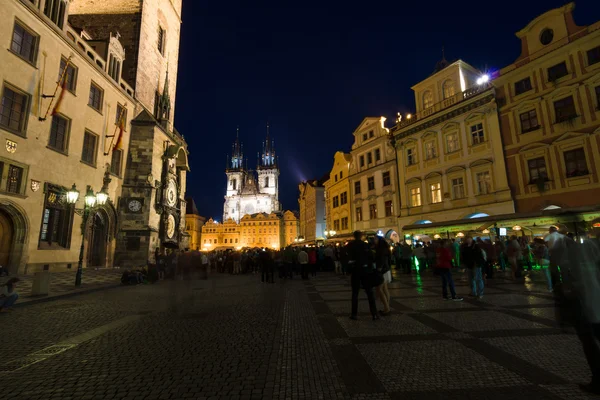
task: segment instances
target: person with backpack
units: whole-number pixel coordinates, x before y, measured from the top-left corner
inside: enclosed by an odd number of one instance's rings
[[[470,297],[476,297],[479,299],[483,298],[484,290],[484,283],[482,273],[482,268],[485,262],[485,257],[480,247],[476,244],[471,236],[467,236],[461,252],[461,258],[463,263],[467,269],[469,277],[469,281],[471,282],[471,290]]]
[[[351,275],[352,299],[352,309],[350,319],[357,320],[358,308],[358,295],[361,285],[364,289],[368,298],[370,310],[373,320],[378,320],[379,318],[377,311],[373,289],[369,281],[369,274],[372,262],[369,256],[370,251],[367,243],[362,240],[362,232],[356,230],[353,234],[354,240],[349,242],[347,246],[347,250],[349,261],[349,267]]]

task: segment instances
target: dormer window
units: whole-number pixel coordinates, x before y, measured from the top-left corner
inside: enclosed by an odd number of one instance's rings
[[[455,94],[455,88],[454,83],[453,81],[449,79],[444,82],[442,87],[443,91],[443,99],[447,99],[454,96]]]
[[[108,74],[117,82],[121,81],[120,80],[121,72],[121,60],[113,55],[114,54],[110,54],[109,59],[108,70]]]
[[[66,0],[46,0],[44,10],[44,14],[61,29],[63,28],[65,18],[66,10]]]
[[[427,109],[433,106],[433,97],[432,92],[428,90],[423,95],[423,109]]]

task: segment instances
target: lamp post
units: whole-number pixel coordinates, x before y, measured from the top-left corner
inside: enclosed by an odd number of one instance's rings
[[[104,184],[100,192],[94,194],[92,187],[88,184],[84,198],[84,209],[79,209],[75,208],[75,212],[82,217],[82,226],[81,224],[82,237],[75,283],[76,286],[81,286],[84,250],[85,228],[91,211],[97,206],[104,206],[109,199],[108,192],[108,185],[111,180],[109,177],[107,172],[104,178]],[[67,202],[74,206],[79,198],[79,192],[74,183],[72,187],[66,194]]]

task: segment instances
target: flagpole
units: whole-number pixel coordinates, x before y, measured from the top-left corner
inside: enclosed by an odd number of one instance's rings
[[[45,114],[43,118],[39,118],[40,121],[45,121],[51,108],[59,88],[59,87],[64,86],[66,82],[64,82],[64,81],[72,55],[71,57],[70,55],[65,64],[65,67],[58,82],[54,92],[52,96],[42,94],[42,99],[45,98],[52,98],[52,99]],[[65,88],[63,88],[64,92]]]

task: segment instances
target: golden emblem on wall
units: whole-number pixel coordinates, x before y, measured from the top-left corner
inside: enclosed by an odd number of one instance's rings
[[[11,154],[16,152],[17,147],[17,143],[11,140],[7,139],[6,142],[6,150]]]

